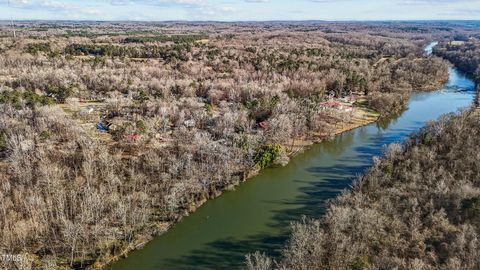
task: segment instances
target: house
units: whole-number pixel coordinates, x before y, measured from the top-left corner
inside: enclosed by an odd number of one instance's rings
[[[320,106],[324,109],[332,109],[344,112],[352,112],[353,110],[353,109],[350,104],[345,104],[334,100],[330,100],[325,102],[320,103]]]
[[[450,41],[448,44],[451,46],[461,46],[465,44],[465,41]]]
[[[320,103],[321,106],[326,109],[328,108],[339,109],[343,109],[343,104],[337,101],[331,100],[328,101]]]
[[[188,128],[192,128],[196,126],[196,121],[192,119],[184,121],[183,125]]]
[[[125,140],[132,141],[136,141],[140,139],[141,137],[142,136],[136,133],[132,133],[134,134],[129,134],[124,136]]]
[[[354,95],[351,95],[347,96],[341,99],[343,102],[352,104],[356,102],[356,97]]]
[[[269,127],[269,122],[265,120],[263,121],[258,124],[261,129],[268,129]]]

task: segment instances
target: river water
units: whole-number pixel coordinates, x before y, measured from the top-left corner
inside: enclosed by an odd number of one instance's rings
[[[424,50],[425,52],[425,54],[430,55],[434,52],[433,51],[434,47],[438,45],[439,42],[431,42],[430,44],[426,46]]]
[[[304,215],[311,217],[320,217],[324,212],[327,201],[335,197],[343,190],[349,186],[354,178],[366,170],[372,163],[372,158],[382,154],[382,148],[390,143],[403,141],[413,132],[417,131],[429,121],[434,120],[442,115],[471,105],[475,94],[475,84],[455,69],[451,67],[449,80],[444,88],[434,92],[413,94],[406,109],[401,115],[349,131],[337,136],[332,140],[316,144],[303,153],[293,158],[286,167],[267,169],[259,175],[237,187],[235,191],[225,193],[217,199],[209,201],[190,216],[186,217],[167,232],[146,245],[144,249],[132,252],[128,258],[119,261],[108,268],[116,270],[198,269],[237,269],[243,266],[245,254],[258,250],[274,256],[278,255],[289,234],[289,223],[300,219]]]

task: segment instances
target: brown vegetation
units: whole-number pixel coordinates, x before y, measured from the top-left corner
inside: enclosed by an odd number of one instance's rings
[[[448,60],[455,64],[459,69],[473,77],[479,85],[477,88],[479,95],[477,99],[477,105],[480,106],[480,39],[471,37],[473,38],[463,38],[467,41],[454,42],[456,41],[447,41],[443,42],[436,47],[434,51],[435,54]]]
[[[423,56],[422,47],[435,35],[450,35],[454,31],[422,26],[425,31],[415,32],[403,25],[393,26],[378,24],[294,24],[290,25],[218,24],[193,25],[177,24],[162,25],[100,24],[69,25],[41,23],[24,25],[17,39],[3,37],[0,46],[0,165],[0,252],[7,254],[27,254],[28,261],[16,267],[48,268],[53,267],[85,268],[96,261],[98,266],[149,238],[194,209],[199,203],[216,196],[229,187],[242,181],[249,172],[288,161],[286,145],[296,138],[307,138],[313,134],[331,135],[333,125],[349,126],[351,112],[322,106],[322,102],[329,99],[339,100],[352,95],[368,99],[368,106],[383,114],[395,113],[404,106],[412,90],[431,90],[441,85],[447,77],[447,63],[441,59]]]
[[[448,115],[429,125],[409,139],[404,146],[397,144],[390,145],[385,153],[385,158],[376,159],[371,169],[354,183],[351,191],[346,192],[331,203],[324,218],[317,220],[306,219],[294,225],[291,237],[283,252],[283,256],[278,262],[259,253],[246,256],[248,269],[450,269],[478,269],[480,265],[480,166],[479,146],[480,142],[480,111],[472,109],[457,115]]]

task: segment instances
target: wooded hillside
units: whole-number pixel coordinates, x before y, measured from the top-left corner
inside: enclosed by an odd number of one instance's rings
[[[458,115],[448,115],[429,125],[411,137],[404,145],[392,144],[385,150],[385,158],[377,158],[370,170],[353,184],[352,190],[346,192],[331,203],[324,218],[317,220],[306,219],[294,225],[291,237],[283,252],[283,257],[277,262],[258,253],[247,256],[248,269],[446,269],[453,270],[478,269],[480,265],[480,116],[480,110],[466,110]]]
[[[435,48],[434,53],[439,56],[449,60],[453,63],[464,72],[468,74],[474,78],[478,84],[477,91],[479,95],[477,98],[477,105],[480,106],[480,41],[478,38],[465,38],[464,40],[458,41],[446,41],[441,43]]]

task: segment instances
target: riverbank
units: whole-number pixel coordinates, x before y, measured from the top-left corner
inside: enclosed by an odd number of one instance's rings
[[[143,249],[129,254],[129,258],[114,264],[110,269],[123,270],[134,268],[141,269],[207,269],[226,268],[233,269],[242,268],[244,254],[258,250],[263,252],[279,249],[283,246],[290,222],[299,220],[302,215],[313,216],[320,213],[323,205],[329,200],[351,185],[351,180],[370,166],[373,156],[381,155],[384,145],[403,140],[432,120],[437,119],[440,115],[451,112],[471,104],[473,97],[473,84],[452,68],[451,80],[442,91],[430,92],[417,92],[412,95],[407,108],[401,115],[385,120],[380,124],[373,124],[343,133],[333,138],[311,146],[304,152],[291,159],[290,163],[285,167],[267,169],[250,181],[237,187],[235,192],[226,192],[220,198],[212,200],[176,225],[167,232],[150,243]]]
[[[325,133],[311,132],[301,137],[295,139],[293,143],[287,144],[283,144],[283,148],[288,149],[288,155],[291,157],[305,150],[305,147],[311,146],[311,145],[333,137],[345,132],[377,121],[381,117],[380,114],[370,109],[366,106],[354,106],[350,115],[351,119],[349,121],[341,122],[334,124],[330,125],[329,129],[333,132],[329,134]],[[358,103],[362,103],[365,104],[365,99]]]
[[[350,114],[351,120],[330,125],[327,129],[332,131],[328,134],[314,132],[310,132],[296,138],[292,142],[282,144],[283,148],[287,151],[289,158],[294,157],[299,154],[312,145],[332,138],[346,132],[375,122],[379,120],[381,115],[368,108],[366,99],[360,99],[353,108]],[[244,173],[237,181],[216,191],[212,194],[201,197],[201,199],[188,203],[182,215],[178,216],[175,222],[165,222],[150,226],[148,236],[143,235],[122,249],[118,256],[108,257],[105,261],[101,260],[96,263],[91,269],[100,269],[122,258],[127,257],[131,251],[141,248],[154,237],[162,234],[168,231],[170,227],[195,211],[209,200],[216,198],[228,191],[232,191],[239,185],[257,175],[260,172],[257,170],[253,170]],[[439,89],[444,85],[448,78],[440,78],[426,86],[417,90],[420,92],[427,92]]]
[[[109,256],[101,257],[92,265],[87,268],[91,270],[102,269],[116,261],[127,257],[130,252],[140,249],[155,237],[160,235],[166,232],[178,222],[195,211],[209,200],[214,199],[229,191],[233,191],[240,184],[251,179],[261,172],[257,170],[253,170],[244,173],[244,176],[234,184],[227,186],[220,192],[214,193],[211,197],[190,203],[186,208],[183,216],[179,216],[175,222],[161,222],[149,225],[141,234],[134,235],[137,237],[126,246],[120,247],[116,247],[118,254],[114,256]],[[348,122],[337,123],[330,126],[332,133],[328,134],[315,132],[311,132],[295,139],[293,143],[281,145],[287,152],[290,159],[301,153],[306,149],[314,144],[330,139],[345,132],[376,122],[380,118],[379,114],[365,106],[365,100],[361,100],[357,103],[360,105],[352,107],[351,118]]]
[[[475,39],[469,39],[469,41],[465,42],[464,41],[458,42],[447,40],[439,43],[432,52],[434,54],[438,56],[448,60],[456,66],[463,72],[467,74],[473,78],[477,84],[477,90],[476,103],[477,107],[480,107],[480,66],[479,68],[480,60],[480,42]]]
[[[480,202],[479,171],[480,119],[480,111],[468,109],[460,113],[444,116],[435,122],[431,122],[419,132],[415,134],[402,145],[395,144],[388,147],[385,157],[379,158],[367,172],[352,184],[352,188],[330,202],[327,209],[328,214],[318,219],[304,219],[296,223],[293,227],[291,239],[284,247],[281,258],[272,258],[260,253],[247,256],[247,268],[261,270],[278,269],[381,269],[387,266],[392,269],[480,269],[480,259],[478,233],[480,226]]]

